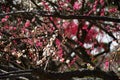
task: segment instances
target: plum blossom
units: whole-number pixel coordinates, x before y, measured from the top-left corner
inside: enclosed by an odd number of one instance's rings
[[[30,39],[28,39],[27,42],[31,45],[33,45],[34,44],[32,40]]]
[[[109,61],[107,59],[104,64],[104,69],[107,70],[108,70],[109,66]]]
[[[5,28],[3,29],[9,29],[9,26],[7,25],[3,27]]]
[[[96,0],[94,3],[93,7],[93,11],[96,11],[98,2],[98,0]]]
[[[113,13],[117,11],[117,8],[110,8],[108,12]]]
[[[5,18],[8,19],[9,17],[10,16],[6,15]]]
[[[103,6],[104,4],[104,0],[100,0],[101,5]]]
[[[94,28],[91,28],[88,32],[87,36],[86,37],[85,42],[89,42],[93,40],[92,39],[96,37],[98,33]]]
[[[88,29],[88,25],[84,24],[84,27],[83,25],[82,29],[87,31]]]
[[[31,26],[30,25],[30,22],[31,21],[27,20],[24,26],[27,27]]]
[[[14,27],[13,26],[13,30],[16,30],[18,28]]]
[[[105,10],[104,12],[104,8],[103,10],[102,8],[100,16],[104,16]]]
[[[71,22],[68,24],[69,23],[64,24],[66,25],[65,28],[65,34],[68,36],[72,36],[76,35],[76,34],[78,30],[78,24],[75,23],[75,22]]]
[[[74,35],[77,33],[78,29],[78,24],[77,24],[74,22],[72,22],[71,25],[71,34]]]
[[[78,56],[75,56],[68,66],[69,66],[69,67],[73,65],[78,58]]]
[[[31,22],[35,22],[36,18],[34,17]]]
[[[63,24],[63,28],[66,29],[70,23],[71,22],[65,21]]]
[[[37,41],[36,44],[37,48],[38,47],[42,46],[42,42]]]
[[[57,54],[59,57],[60,58],[64,57],[63,56],[63,51],[61,45],[61,43],[59,39],[56,39],[55,42],[58,48]]]
[[[3,23],[7,21],[7,19],[6,18],[2,18],[1,22]]]
[[[79,10],[81,7],[81,3],[75,2],[73,6],[74,11],[75,10]]]
[[[57,53],[60,59],[61,58],[63,57],[63,51],[61,47],[60,48],[57,52]]]
[[[2,24],[3,23],[7,21],[9,17],[7,14],[5,17],[1,19]]]
[[[56,45],[60,45],[61,44],[59,39],[56,39],[55,41]]]

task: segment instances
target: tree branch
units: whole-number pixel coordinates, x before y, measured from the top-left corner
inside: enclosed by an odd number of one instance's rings
[[[99,70],[94,70],[82,69],[74,71],[64,72],[57,72],[45,71],[41,71],[40,69],[37,69],[33,70],[33,73],[39,76],[41,75],[39,74],[43,74],[42,77],[44,75],[45,78],[53,80],[57,80],[58,79],[63,80],[67,80],[72,78],[73,77],[77,77],[82,78],[87,76],[92,77],[97,77],[101,78],[105,80],[119,80],[117,76],[113,74],[115,73],[111,72],[107,72],[109,73]]]
[[[88,70],[88,69],[84,69],[84,68],[83,69],[75,70],[75,71],[68,71],[68,72],[52,72],[52,71],[46,71],[40,68],[35,68],[36,69],[26,70],[26,71],[17,71],[17,72],[13,72],[12,73],[10,72],[10,73],[7,73],[1,76],[0,79],[11,78],[11,77],[19,77],[19,76],[23,76],[24,75],[25,76],[25,75],[31,75],[31,73],[36,76],[39,76],[40,78],[44,78],[44,79],[57,80],[58,78],[59,80],[67,80],[73,78],[74,77],[82,78],[87,76],[89,76],[89,77],[98,77],[98,78],[101,78],[105,80],[119,80],[119,78],[115,74],[114,72],[105,72],[100,70]],[[15,75],[10,75],[10,74],[15,74]],[[31,72],[31,73],[28,73],[28,72]],[[20,73],[20,74],[19,73]],[[24,74],[23,74],[24,73]],[[9,74],[9,75],[8,75]]]
[[[108,21],[120,23],[120,19],[118,18],[113,18],[105,16],[90,16],[76,15],[66,15],[56,14],[56,12],[40,11],[16,11],[16,12],[2,13],[0,14],[0,18],[1,16],[10,15],[20,14],[23,15],[21,14],[31,13],[36,14],[43,17],[55,17],[63,19],[83,19],[90,20],[94,20],[97,21],[95,20]]]

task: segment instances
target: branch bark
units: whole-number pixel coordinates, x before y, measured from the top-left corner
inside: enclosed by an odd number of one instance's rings
[[[42,11],[16,11],[16,12],[2,13],[1,12],[0,17],[7,15],[23,14],[30,13],[36,14],[43,17],[54,17],[64,19],[81,19],[92,20],[96,21],[97,20],[104,21],[108,21],[120,23],[120,19],[118,18],[113,18],[105,16],[90,16],[76,15],[63,15],[59,13],[60,14],[56,14],[56,12],[52,12]]]
[[[82,78],[87,76],[92,77],[97,77],[101,78],[105,80],[119,80],[119,79],[116,75],[115,76],[113,72],[106,72],[99,70],[94,70],[82,69],[74,71],[64,72],[60,73],[62,72],[57,72],[45,71],[41,71],[39,68],[34,70],[33,69],[33,73],[39,76],[41,76],[41,73],[43,77],[44,75],[44,79],[45,78],[53,80],[58,80],[56,79],[63,80],[67,80],[73,78],[71,77],[75,77]]]

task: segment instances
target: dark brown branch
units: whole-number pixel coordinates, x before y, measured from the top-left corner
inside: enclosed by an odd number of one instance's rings
[[[55,17],[63,19],[81,19],[92,20],[97,21],[95,20],[108,21],[120,23],[120,19],[112,18],[108,17],[104,16],[106,17],[94,16],[90,16],[76,15],[66,15],[68,16],[64,15],[56,15],[52,14],[54,15],[41,15],[39,16],[48,17]]]
[[[45,0],[52,5],[54,7],[60,8],[59,7],[56,3],[51,2],[53,1]]]
[[[0,76],[0,79],[10,78],[14,78],[22,76],[30,76],[30,73],[24,73],[20,74],[17,74],[4,76]]]
[[[5,65],[0,65],[0,69],[7,71],[16,71],[20,69],[13,67],[9,66],[9,67]],[[0,75],[1,75],[1,74],[0,73]]]
[[[13,71],[6,73],[0,74],[0,77],[6,75],[13,74],[26,73],[30,73],[32,71],[30,70],[21,70],[19,71]]]
[[[12,73],[12,74],[16,74],[14,75],[5,75],[9,73],[7,73],[0,77],[0,79],[8,78],[15,77],[23,76],[24,74],[24,76],[26,75],[30,75],[32,74],[26,72],[31,72],[33,75],[38,76],[41,78],[42,77],[44,77],[44,79],[57,80],[57,79],[62,80],[67,80],[73,78],[71,77],[75,77],[82,78],[87,76],[92,77],[96,77],[101,78],[105,80],[119,80],[119,79],[115,74],[114,72],[106,72],[99,70],[95,70],[81,69],[73,71],[65,72],[58,72],[44,71],[44,70],[40,68],[38,68],[34,69],[25,71],[23,71],[24,73],[23,75],[22,71],[20,71]],[[11,74],[10,72],[9,74]],[[19,74],[20,73],[22,74]]]
[[[107,45],[106,48],[108,48],[104,51],[93,56],[96,58],[99,56],[104,54],[105,53],[109,53],[110,51],[110,46],[112,42],[111,40]]]
[[[105,16],[90,16],[76,15],[62,15],[59,13],[60,14],[56,14],[56,12],[52,12],[42,11],[17,11],[15,12],[5,13],[1,13],[0,16],[11,15],[20,14],[24,14],[29,13],[38,14],[39,16],[46,17],[55,17],[63,19],[81,19],[92,20],[97,21],[95,20],[108,21],[120,23],[120,19],[118,18],[113,18]]]
[[[39,5],[38,6],[34,0],[31,0],[31,1],[37,8],[41,8]]]
[[[55,72],[47,71],[43,71],[39,69],[35,69],[35,72],[33,69],[33,73],[37,75],[37,76],[41,76],[41,73],[43,77],[44,75],[44,79],[45,78],[53,80],[57,80],[58,79],[63,80],[67,80],[72,78],[73,77],[77,77],[82,78],[87,76],[92,77],[97,77],[101,78],[105,80],[119,80],[117,76],[113,74],[115,73],[111,72],[107,72],[109,73],[99,70],[94,70],[82,69],[74,71],[64,72],[60,73],[62,72]]]

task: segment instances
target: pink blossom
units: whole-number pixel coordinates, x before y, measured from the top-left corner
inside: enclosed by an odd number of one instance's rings
[[[61,57],[60,62],[64,62],[64,60],[66,59],[62,58]]]
[[[91,53],[89,49],[85,51],[88,53],[86,54],[90,55]]]
[[[70,23],[70,22],[67,21],[63,23],[63,28],[66,29]]]
[[[93,7],[93,11],[96,11],[97,8],[95,7],[98,5],[94,4]]]
[[[77,2],[75,2],[73,8],[75,10],[79,10],[81,8],[81,4]]]
[[[30,25],[30,22],[31,21],[27,20],[24,26],[27,27],[31,26]]]
[[[59,39],[55,39],[57,40],[55,41],[58,48],[57,54],[59,57],[60,58],[64,57],[63,56],[63,51],[61,45],[61,43]]]
[[[83,46],[83,43],[79,41],[78,42],[80,46]]]
[[[56,45],[60,45],[61,44],[59,39],[56,39],[55,41]]]
[[[100,3],[103,7],[104,4],[104,0],[100,0]]]
[[[23,33],[26,33],[27,31],[27,29],[25,28],[21,28],[21,32]]]
[[[87,30],[88,26],[89,25],[83,24],[85,25],[81,28],[84,30]]]
[[[37,41],[36,44],[37,48],[38,47],[42,46],[42,42]]]
[[[104,65],[105,70],[108,70],[109,66],[109,61],[107,60]]]
[[[97,36],[98,32],[93,28],[90,30],[89,30],[87,35],[85,41],[88,42],[92,41],[94,37],[95,38]]]
[[[87,16],[88,16],[95,10],[91,9],[87,14],[83,14]]]
[[[22,20],[19,18],[17,18],[17,21],[20,22]]]
[[[16,40],[13,40],[13,43],[16,44],[17,44]]]
[[[64,5],[64,2],[63,1],[59,1],[59,5],[62,6]]]
[[[30,39],[28,39],[27,42],[31,45],[33,45],[33,41]]]
[[[93,11],[96,11],[96,7],[93,7]]]
[[[71,67],[69,66],[73,65],[78,58],[78,56],[75,56],[68,66]]]
[[[74,21],[73,23],[72,21],[70,31],[72,35],[76,35],[76,34],[78,30],[78,23],[77,25]]]
[[[97,7],[96,9],[98,2],[98,0],[96,0],[93,6],[93,11],[96,11]]]
[[[9,26],[9,30],[12,30],[13,28],[13,26]]]
[[[31,22],[35,22],[35,17],[34,17]]]
[[[63,51],[61,47],[57,52],[57,53],[59,57],[59,58],[63,58]]]
[[[110,8],[109,11],[111,13],[118,11],[117,10],[117,8]]]
[[[103,10],[102,8],[100,16],[104,16],[105,10],[104,12],[104,8]]]
[[[50,10],[50,8],[48,4],[44,1],[42,3],[47,10]]]
[[[9,29],[9,26],[7,25],[3,27],[5,28],[3,29]]]
[[[96,0],[95,3],[96,6],[98,2],[98,0]]]
[[[13,30],[16,30],[16,27],[13,27]]]
[[[29,53],[29,57],[32,58],[34,57],[32,53]]]
[[[8,19],[9,17],[10,16],[6,15],[5,18]]]
[[[2,18],[1,22],[3,23],[7,21],[7,19],[6,18]]]
[[[65,28],[64,26],[65,32],[65,34],[68,36],[76,35],[76,34],[78,30],[78,24],[74,22],[68,23],[70,22],[67,22],[64,24]]]

